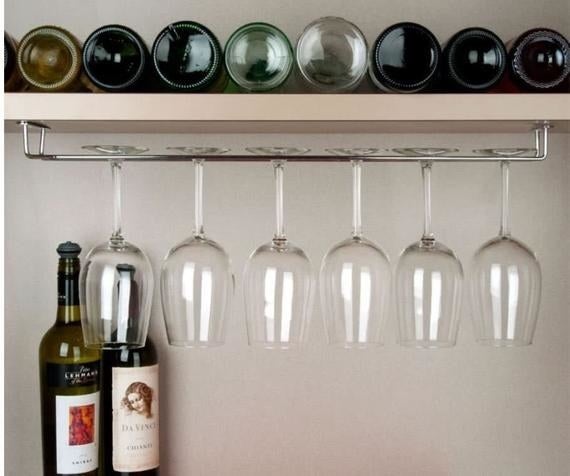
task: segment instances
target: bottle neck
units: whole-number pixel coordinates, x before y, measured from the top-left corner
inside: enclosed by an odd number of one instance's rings
[[[58,296],[57,323],[62,324],[66,324],[80,321],[79,290],[79,259],[60,259],[58,271]]]

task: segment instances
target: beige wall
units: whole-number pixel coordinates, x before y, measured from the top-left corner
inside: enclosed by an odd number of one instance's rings
[[[395,342],[395,319],[388,322],[386,346],[376,351],[350,352],[326,346],[319,305],[315,306],[309,345],[299,352],[267,352],[247,348],[240,276],[250,250],[270,238],[273,228],[273,175],[269,164],[213,164],[206,167],[206,230],[230,252],[238,284],[226,346],[210,350],[181,350],[168,347],[156,293],[151,328],[161,354],[161,465],[164,476],[195,475],[560,475],[569,473],[569,321],[568,184],[570,180],[568,134],[553,134],[551,157],[543,164],[516,164],[512,166],[513,233],[535,249],[544,268],[543,303],[534,346],[507,350],[480,347],[473,342],[469,302],[464,302],[459,340],[456,349],[428,352],[400,348]],[[5,466],[7,475],[35,475],[41,473],[37,362],[38,340],[55,319],[57,242],[70,239],[80,242],[86,250],[109,236],[111,219],[110,174],[105,164],[37,163],[23,159],[20,136],[8,134],[5,147],[5,281],[6,301],[5,324]],[[461,27],[476,24],[494,27],[505,39],[537,23],[569,32],[568,9],[563,0],[535,2],[506,1],[452,2],[373,2],[366,0],[290,3],[248,0],[237,2],[127,1],[74,2],[59,0],[40,2],[8,0],[6,7],[6,29],[17,36],[39,23],[54,23],[69,27],[83,39],[93,28],[108,22],[123,22],[139,30],[148,41],[171,19],[196,19],[210,25],[223,41],[242,22],[259,19],[276,22],[294,39],[307,21],[324,14],[341,14],[361,25],[370,40],[382,27],[400,19],[413,19],[429,25],[442,40]],[[125,235],[148,252],[156,274],[167,250],[191,231],[193,205],[191,164],[126,164],[125,169]],[[349,165],[291,164],[286,168],[286,226],[291,239],[306,251],[316,269],[327,248],[350,233],[350,169]],[[434,227],[439,238],[456,251],[469,273],[471,256],[481,243],[495,234],[498,227],[498,166],[489,164],[441,164],[434,167]],[[421,187],[419,166],[388,164],[364,167],[364,231],[386,249],[394,265],[400,250],[418,237],[421,229]],[[287,139],[290,143],[315,147],[353,145],[389,147],[438,144],[460,147],[529,145],[530,135],[385,136],[302,136]],[[151,146],[155,152],[170,144],[227,144],[236,149],[246,145],[281,144],[286,139],[274,136],[236,136],[220,137],[77,135],[54,135],[48,139],[48,151],[71,151],[87,143],[128,143]]]

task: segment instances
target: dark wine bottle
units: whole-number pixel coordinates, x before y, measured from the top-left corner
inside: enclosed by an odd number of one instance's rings
[[[69,242],[58,245],[57,251],[60,257],[58,268],[58,305],[56,322],[44,335],[39,348],[39,356],[43,457],[43,476],[68,475],[90,475],[94,476],[98,475],[99,439],[99,413],[100,397],[99,388],[100,354],[98,350],[88,349],[84,345],[80,319],[79,286],[80,261],[78,257],[81,251],[79,245]]]
[[[10,35],[5,32],[4,37],[4,90],[7,92],[17,91],[21,89],[23,81],[17,67],[17,61],[16,57],[17,47],[17,43]]]
[[[227,82],[227,76],[224,71],[222,49],[217,39],[211,31],[201,24],[190,21],[180,21],[172,24],[163,29],[155,39],[152,49],[152,61],[155,72],[162,89],[183,92],[195,92],[209,90],[223,90]]]
[[[103,91],[118,92],[140,90],[144,89],[149,63],[150,55],[144,42],[136,32],[122,25],[106,25],[96,30],[86,39],[83,50],[83,65],[86,75],[95,86]]]
[[[537,91],[568,90],[568,86],[570,74],[570,45],[567,39],[559,33],[553,30],[545,28],[539,28],[526,31],[510,44],[509,56],[508,60],[510,76],[513,82],[523,89]]]
[[[443,53],[444,87],[448,87],[453,90],[480,92],[491,89],[501,80],[506,70],[507,56],[504,44],[496,34],[484,28],[466,28],[453,35],[444,47]]]
[[[53,26],[42,26],[32,30],[25,35],[20,42],[17,54],[17,62],[20,73],[32,90],[47,92],[52,91],[78,91],[86,88],[86,84],[82,83],[81,51],[79,42],[72,34],[61,28]]]
[[[424,26],[410,22],[403,22],[391,26],[378,36],[371,51],[371,57],[369,73],[373,83],[382,91],[408,93],[419,92],[430,87],[438,75],[441,57],[441,48],[435,36]]]
[[[157,351],[150,338],[147,338],[145,347],[133,349],[125,347],[119,349],[102,351],[101,366],[102,407],[101,416],[102,440],[100,458],[103,475],[138,476],[154,476],[159,474],[159,376]]]

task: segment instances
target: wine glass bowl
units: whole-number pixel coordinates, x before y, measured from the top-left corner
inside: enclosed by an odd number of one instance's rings
[[[523,243],[509,236],[499,236],[488,241],[475,254],[473,265],[473,273],[471,283],[473,307],[473,317],[476,339],[479,343],[494,346],[515,346],[531,344],[536,326],[540,301],[541,277],[540,265],[534,253]]]
[[[248,338],[251,346],[272,349],[289,349],[301,345],[306,341],[307,329],[310,317],[312,278],[311,264],[302,250],[286,240],[276,239],[257,248],[251,255],[246,265],[244,273],[244,283]]]
[[[321,300],[327,333],[329,343],[347,348],[363,349],[375,345],[381,345],[383,341],[382,336],[387,310],[391,277],[391,268],[387,256],[379,246],[362,236],[354,236],[333,246],[324,257],[320,273]]]
[[[135,348],[144,346],[148,330],[154,282],[151,264],[142,250],[128,241],[114,239],[96,246],[87,254],[80,280],[82,311],[84,338],[87,346],[105,349],[116,349],[125,345]]]
[[[164,261],[161,272],[161,286],[162,306],[169,344],[174,346],[197,347],[208,347],[224,344],[227,319],[231,304],[231,295],[233,291],[233,279],[230,269],[230,258],[220,245],[206,237],[194,235],[175,246],[170,250]]]
[[[459,322],[459,312],[463,273],[461,264],[453,252],[443,244],[434,240],[420,240],[404,250],[400,257],[396,274],[396,289],[397,311],[399,318],[399,328],[400,344],[404,346],[429,349],[455,346]]]

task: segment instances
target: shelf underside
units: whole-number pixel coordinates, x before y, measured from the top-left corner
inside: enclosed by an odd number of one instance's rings
[[[44,121],[56,132],[124,133],[379,133],[482,132],[525,132],[531,129],[535,121],[548,120],[554,127],[553,132],[568,132],[570,120],[570,94],[454,94],[394,95],[388,94],[308,95],[186,94],[151,94],[11,93],[5,95],[5,131],[11,132],[19,131],[18,120]]]

